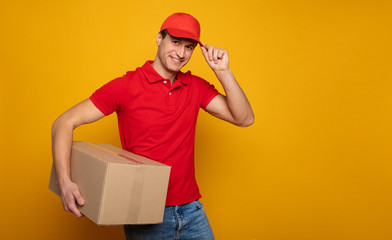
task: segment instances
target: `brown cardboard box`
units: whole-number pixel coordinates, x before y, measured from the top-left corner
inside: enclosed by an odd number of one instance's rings
[[[71,179],[79,186],[80,192],[87,202],[84,206],[80,208],[80,212],[99,225],[142,224],[162,223],[170,171],[170,166],[165,165],[147,158],[132,153],[108,144],[103,144],[80,142],[73,142],[71,161]],[[59,190],[56,180],[54,168],[52,166],[52,171],[50,179],[49,189],[59,195]]]

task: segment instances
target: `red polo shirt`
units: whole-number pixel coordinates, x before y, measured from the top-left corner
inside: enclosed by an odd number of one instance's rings
[[[185,73],[179,72],[176,80],[172,86],[170,80],[162,78],[151,66],[152,61],[148,61],[140,68],[128,72],[122,77],[113,80],[94,92],[90,99],[103,114],[108,115],[116,111],[118,118],[119,130],[123,149],[148,157],[172,167],[169,183],[166,206],[181,205],[201,198],[195,178],[194,159],[194,141],[197,116],[200,108],[205,109],[209,102],[220,93],[211,84],[199,77],[192,75],[190,71]]]

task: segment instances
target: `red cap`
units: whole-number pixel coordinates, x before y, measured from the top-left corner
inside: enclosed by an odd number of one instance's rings
[[[194,40],[201,44],[200,39],[200,25],[197,19],[190,15],[191,14],[181,13],[174,13],[167,18],[162,25],[160,31],[167,30],[171,36],[175,37],[186,38]]]

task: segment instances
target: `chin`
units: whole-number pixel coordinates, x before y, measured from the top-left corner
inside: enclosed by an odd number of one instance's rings
[[[169,65],[168,66],[168,70],[172,71],[173,72],[179,72],[185,65],[186,64],[177,65],[171,64]]]

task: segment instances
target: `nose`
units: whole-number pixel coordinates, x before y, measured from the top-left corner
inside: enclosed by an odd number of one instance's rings
[[[176,53],[177,54],[179,58],[184,58],[185,56],[185,47],[181,46],[177,48]]]

